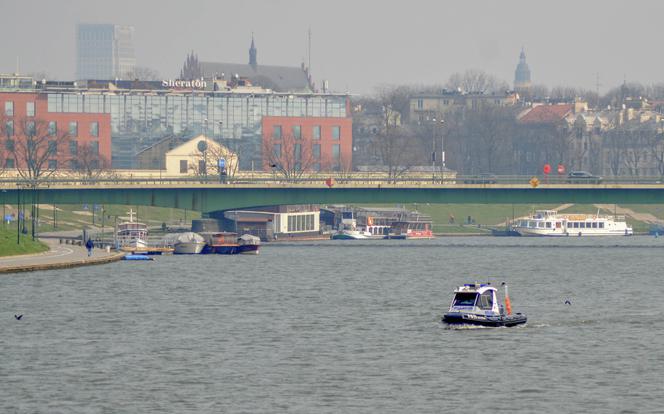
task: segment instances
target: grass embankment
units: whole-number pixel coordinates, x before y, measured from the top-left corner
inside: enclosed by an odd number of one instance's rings
[[[11,228],[2,224],[0,227],[0,256],[9,256],[44,252],[48,250],[48,246],[38,240],[33,241],[30,235],[21,234],[20,243],[17,243],[17,232],[15,227]]]
[[[190,225],[192,219],[200,218],[201,214],[195,211],[179,209],[143,206],[108,205],[98,206],[93,215],[94,204],[85,205],[60,205],[40,204],[38,232],[46,232],[68,230],[78,230],[93,227],[101,228],[102,224],[107,231],[111,231],[117,218],[118,222],[127,220],[130,208],[136,213],[134,219],[145,223],[151,227],[165,223],[169,226],[178,225]],[[6,204],[7,214],[15,213],[15,205]],[[26,211],[29,217],[29,205]],[[55,214],[55,226],[53,219]]]

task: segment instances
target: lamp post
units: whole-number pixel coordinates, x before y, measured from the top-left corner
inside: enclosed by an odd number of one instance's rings
[[[3,227],[6,227],[6,191],[4,188],[2,191],[3,213],[3,219],[2,217],[3,223]]]
[[[436,147],[435,143],[436,137],[436,131],[438,124],[443,125],[445,121],[442,119],[438,119],[434,117],[431,120],[433,126],[432,129],[432,151],[431,155],[432,169],[432,180],[435,181],[435,173],[436,151]],[[445,159],[444,144],[443,140],[444,138],[442,133],[441,136],[441,173],[444,169],[445,165]]]
[[[20,208],[20,186],[21,185],[17,184],[17,210],[16,214],[17,230],[17,244],[20,244],[20,217],[21,213]]]

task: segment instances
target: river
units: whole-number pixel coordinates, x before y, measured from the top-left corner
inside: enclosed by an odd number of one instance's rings
[[[336,241],[264,245],[260,256],[163,256],[152,262],[119,262],[101,266],[0,276],[0,413],[335,413],[546,412],[639,413],[664,411],[664,343],[660,278],[664,267],[664,238],[520,238],[452,237],[426,241]],[[472,281],[509,282],[513,309],[528,314],[528,324],[517,328],[447,329],[440,321],[456,286]],[[17,322],[13,314],[25,315]]]

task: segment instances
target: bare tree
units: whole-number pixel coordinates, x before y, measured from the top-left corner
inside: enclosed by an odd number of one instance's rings
[[[267,163],[266,170],[271,170],[286,179],[295,179],[303,177],[305,173],[310,172],[315,164],[320,162],[333,164],[335,160],[322,160],[315,157],[312,150],[312,145],[311,141],[296,137],[292,134],[284,134],[281,138],[273,137],[265,140],[263,144],[263,151],[264,159]]]
[[[160,78],[159,72],[157,70],[147,67],[139,66],[135,66],[133,69],[125,74],[124,78],[132,80],[153,81],[159,80]]]
[[[223,172],[228,176],[234,176],[238,170],[239,162],[239,158],[236,152],[232,151],[220,144],[214,142],[213,145],[208,145],[204,151],[197,150],[190,155],[194,160],[189,169],[196,175],[214,175],[221,176]],[[225,167],[221,168],[219,162],[223,158]]]
[[[42,119],[30,117],[14,117],[10,122],[0,122],[0,126],[3,130],[3,134],[6,138],[4,143],[7,153],[14,159],[16,171],[22,178],[33,181],[50,176],[67,161],[63,151],[59,151],[69,140],[68,132],[62,132],[49,128],[49,122]]]
[[[504,91],[509,89],[509,85],[504,81],[481,70],[475,69],[470,69],[462,73],[455,73],[451,75],[446,85],[447,89],[459,89],[464,92],[473,93],[494,93]]]
[[[111,174],[110,168],[112,163],[105,157],[99,154],[99,150],[97,146],[94,146],[88,143],[83,143],[77,147],[77,155],[71,168],[74,173],[88,179],[100,178]]]
[[[650,154],[652,158],[656,165],[657,170],[660,176],[664,177],[664,134],[653,131],[653,133],[649,134],[647,140],[647,147]]]

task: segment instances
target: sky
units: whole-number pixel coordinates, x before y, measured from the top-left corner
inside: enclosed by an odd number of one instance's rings
[[[332,91],[368,94],[385,85],[442,85],[451,74],[469,69],[481,69],[511,84],[521,48],[525,49],[533,83],[551,87],[563,85],[596,90],[598,77],[601,93],[624,82],[664,82],[664,51],[659,42],[664,36],[664,2],[655,0],[634,0],[629,2],[610,0],[559,0],[552,2],[537,0],[412,0],[406,1],[384,0],[190,0],[186,1],[118,0],[108,1],[86,0],[0,0],[0,73],[14,73],[18,62],[20,73],[45,72],[53,79],[71,80],[76,77],[76,23],[111,23],[135,26],[136,64],[154,69],[165,79],[176,77],[188,52],[193,50],[202,61],[247,63],[252,32],[258,49],[258,64],[296,66],[307,61],[307,30],[311,29],[311,73],[318,85],[327,79]]]

